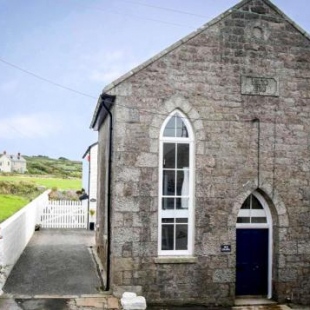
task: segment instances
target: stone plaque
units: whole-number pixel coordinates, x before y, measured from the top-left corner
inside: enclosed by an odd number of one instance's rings
[[[279,96],[279,86],[278,80],[277,78],[246,76],[242,76],[241,79],[241,93],[244,94],[251,95],[272,96]]]

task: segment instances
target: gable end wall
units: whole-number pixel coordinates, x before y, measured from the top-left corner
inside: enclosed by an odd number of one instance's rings
[[[112,274],[111,283],[116,295],[124,291],[135,291],[144,295],[149,303],[197,303],[211,305],[233,305],[235,297],[235,274],[236,216],[242,203],[240,199],[258,188],[265,194],[273,217],[273,298],[282,302],[289,298],[295,303],[310,304],[310,242],[309,238],[310,198],[308,193],[310,166],[309,162],[310,106],[310,41],[262,0],[252,0],[201,33],[127,79],[108,92],[116,97],[114,115],[112,201]],[[165,118],[177,107],[191,120],[195,136],[195,230],[194,255],[198,260],[185,264],[158,264],[157,258],[158,214],[158,168],[159,130]],[[232,253],[220,253],[220,244],[231,244]],[[99,144],[105,141],[101,132]],[[263,88],[267,80],[269,89]]]

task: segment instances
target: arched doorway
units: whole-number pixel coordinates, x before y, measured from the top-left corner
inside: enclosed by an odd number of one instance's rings
[[[271,298],[272,292],[271,280],[272,270],[272,219],[270,211],[266,201],[260,193],[255,191],[245,200],[238,214],[236,226],[236,296],[261,296]]]

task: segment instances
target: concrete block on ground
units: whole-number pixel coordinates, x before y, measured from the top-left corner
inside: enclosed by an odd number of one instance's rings
[[[145,310],[146,308],[146,301],[144,297],[142,296],[137,296],[136,293],[128,292],[124,292],[121,299],[121,304],[124,310]]]

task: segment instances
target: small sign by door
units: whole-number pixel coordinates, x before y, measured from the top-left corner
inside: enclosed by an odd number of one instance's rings
[[[226,252],[231,252],[231,245],[221,245],[221,252],[228,253]]]

